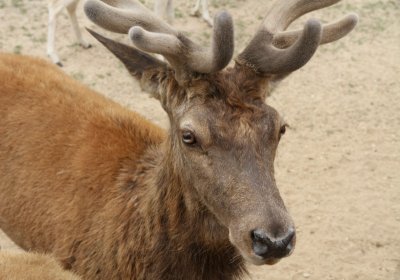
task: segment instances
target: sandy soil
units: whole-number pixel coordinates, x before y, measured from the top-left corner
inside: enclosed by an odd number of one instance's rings
[[[297,225],[298,239],[295,254],[274,266],[256,267],[250,266],[250,279],[400,279],[400,55],[400,2],[396,0],[345,0],[344,2],[314,15],[325,20],[332,20],[349,11],[357,12],[361,19],[358,28],[344,39],[328,46],[322,46],[310,63],[284,81],[268,100],[283,115],[292,127],[281,142],[276,163],[277,181],[284,199]],[[87,33],[83,34],[95,47],[83,51],[74,41],[67,15],[63,14],[59,19],[58,28],[57,48],[66,72],[84,83],[128,107],[138,111],[163,127],[168,127],[166,116],[157,102],[140,91],[137,83],[130,78],[120,63]],[[0,50],[45,57],[47,9],[46,1],[20,0],[0,0]],[[223,7],[234,15],[236,30],[236,51],[240,51],[253,33],[272,1],[240,0],[211,0],[211,13]],[[188,32],[193,39],[207,44],[211,31],[203,21],[187,16],[191,7],[191,1],[178,0],[175,26]],[[0,247],[16,249],[0,231]],[[93,27],[80,10],[79,17],[82,25]],[[112,36],[124,41],[126,36]]]

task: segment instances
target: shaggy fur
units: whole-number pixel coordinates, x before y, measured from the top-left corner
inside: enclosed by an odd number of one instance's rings
[[[36,253],[3,251],[0,250],[0,279],[7,280],[79,280],[79,277],[68,271],[63,270],[61,266],[52,256]]]
[[[203,51],[135,2],[127,12],[125,2],[88,0],[85,5],[86,14],[99,25],[123,33],[128,31],[134,43],[147,42],[145,50],[154,51],[160,46],[150,39],[149,34],[136,25],[160,31],[157,37],[171,39],[186,48],[165,50],[171,67],[148,54],[91,32],[97,39],[122,61],[132,76],[138,79],[143,89],[159,100],[170,120],[170,129],[167,133],[136,114],[86,88],[65,75],[55,67],[36,59],[11,55],[0,55],[0,194],[0,226],[21,248],[51,253],[67,267],[86,279],[133,279],[172,280],[187,279],[230,280],[240,278],[245,270],[244,259],[254,264],[273,264],[293,251],[296,239],[294,224],[279,193],[274,176],[274,160],[279,141],[286,127],[276,110],[264,103],[268,88],[304,64],[311,57],[319,43],[337,40],[353,28],[356,22],[355,15],[326,27],[324,34],[318,21],[308,21],[304,32],[290,34],[301,37],[293,46],[282,50],[275,49],[271,35],[264,43],[263,29],[270,27],[275,31],[283,31],[294,17],[304,12],[329,5],[336,1],[310,1],[311,5],[299,5],[305,1],[290,0],[287,4],[278,1],[250,44],[237,59],[234,67],[222,70],[231,58],[233,51],[233,26],[229,14],[221,13],[216,18],[212,57],[199,55]],[[258,49],[258,42],[266,47]]]
[[[171,139],[166,137],[165,132],[134,113],[129,111],[86,88],[65,75],[56,67],[37,59],[3,54],[0,58],[0,163],[0,226],[21,248],[53,253],[57,258],[69,260],[65,265],[86,279],[229,279],[238,278],[244,270],[243,260],[228,239],[227,228],[221,226],[196,195],[185,187],[188,179],[177,172],[174,152],[169,148]]]

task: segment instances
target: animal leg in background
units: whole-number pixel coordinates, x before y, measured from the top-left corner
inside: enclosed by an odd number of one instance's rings
[[[155,2],[154,9],[155,13],[161,18],[166,20],[168,23],[172,24],[174,19],[174,9],[173,0],[156,0]],[[206,21],[209,26],[213,26],[213,21],[209,13],[208,6],[208,0],[196,0],[196,3],[190,14],[190,15],[198,17],[202,17],[204,21]]]
[[[210,26],[212,27],[213,26],[213,22],[209,13],[208,4],[208,0],[196,0],[196,2],[195,6],[192,10],[190,15],[198,17],[201,16],[206,23]]]
[[[74,1],[66,7],[69,15],[70,17],[71,22],[76,38],[80,45],[84,48],[90,48],[91,46],[90,44],[85,41],[82,37],[81,33],[77,19],[76,14],[76,9],[78,2],[79,1]]]
[[[174,20],[174,9],[173,0],[156,0],[154,4],[154,10],[157,15],[161,18],[165,19],[168,23],[172,24]]]
[[[60,1],[50,1],[48,7],[49,14],[48,21],[48,26],[47,49],[47,53],[50,58],[52,62],[60,66],[63,66],[55,50],[55,41],[56,23],[56,19],[63,9],[66,8],[68,12],[74,32],[78,42],[84,48],[88,48],[92,46],[83,39],[80,31],[78,22],[76,16],[76,8],[79,0],[64,0]]]

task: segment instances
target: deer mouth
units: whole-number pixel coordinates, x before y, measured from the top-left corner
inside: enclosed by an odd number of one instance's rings
[[[252,254],[249,256],[245,256],[243,253],[242,255],[245,261],[253,265],[259,266],[266,265],[273,265],[278,263],[281,259],[282,258],[267,258],[265,259],[261,257]]]
[[[282,258],[273,258],[275,257],[267,258],[263,258],[254,254],[249,255],[251,256],[245,256],[247,255],[243,254],[242,255],[245,261],[253,265],[259,266],[266,265],[274,265],[281,261]]]
[[[265,264],[269,265],[273,265],[279,262],[281,259],[272,258],[270,259],[265,260]]]

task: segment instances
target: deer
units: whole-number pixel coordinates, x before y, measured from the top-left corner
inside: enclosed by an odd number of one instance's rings
[[[168,23],[172,24],[174,19],[174,9],[173,0],[156,0],[155,2],[154,9],[155,13],[161,18],[165,19]],[[208,0],[196,0],[195,6],[193,8],[190,13],[191,16],[200,17],[210,26],[212,27],[213,23],[212,19],[209,12],[208,5]]]
[[[224,280],[241,279],[246,273],[246,263],[258,265],[273,265],[292,254],[296,243],[295,224],[280,194],[274,175],[274,161],[278,145],[286,130],[286,124],[278,112],[265,102],[271,84],[279,81],[306,64],[321,44],[333,42],[348,34],[357,24],[357,15],[350,14],[335,22],[323,26],[317,19],[309,19],[300,30],[286,31],[292,21],[306,13],[332,5],[339,0],[292,0],[275,2],[248,45],[235,57],[234,65],[230,66],[234,49],[234,34],[232,17],[224,10],[214,16],[214,28],[211,47],[200,46],[162,20],[136,0],[87,0],[84,4],[85,15],[98,26],[113,32],[127,34],[134,46],[126,45],[90,30],[91,34],[119,59],[147,93],[158,100],[168,116],[170,126],[166,131],[138,114],[104,97],[69,77],[56,67],[40,59],[12,54],[0,54],[0,193],[0,228],[22,249],[52,254],[75,273],[85,279],[197,279]],[[165,62],[153,57],[154,52],[166,58]]]
[[[80,278],[71,272],[65,270],[55,258],[50,255],[29,252],[6,250],[0,250],[0,279],[15,280],[66,280],[79,280]]]
[[[63,65],[55,49],[56,19],[61,12],[66,9],[68,13],[75,36],[78,43],[82,48],[86,49],[91,48],[92,45],[83,38],[79,25],[76,14],[77,5],[79,4],[79,0],[48,0],[48,24],[47,47],[47,54],[53,63],[63,68]],[[167,22],[172,23],[174,18],[174,13],[173,0],[155,0],[154,11],[159,17],[164,18]],[[212,26],[212,21],[208,9],[208,0],[196,0],[195,7],[191,10],[191,15],[196,17],[201,16],[208,25]]]
[[[47,54],[50,58],[53,63],[61,67],[64,66],[63,65],[55,49],[55,42],[56,22],[57,16],[65,9],[67,10],[71,23],[75,36],[79,45],[85,49],[92,47],[90,43],[86,42],[82,36],[76,14],[76,11],[79,0],[48,0],[48,24],[47,47]]]

